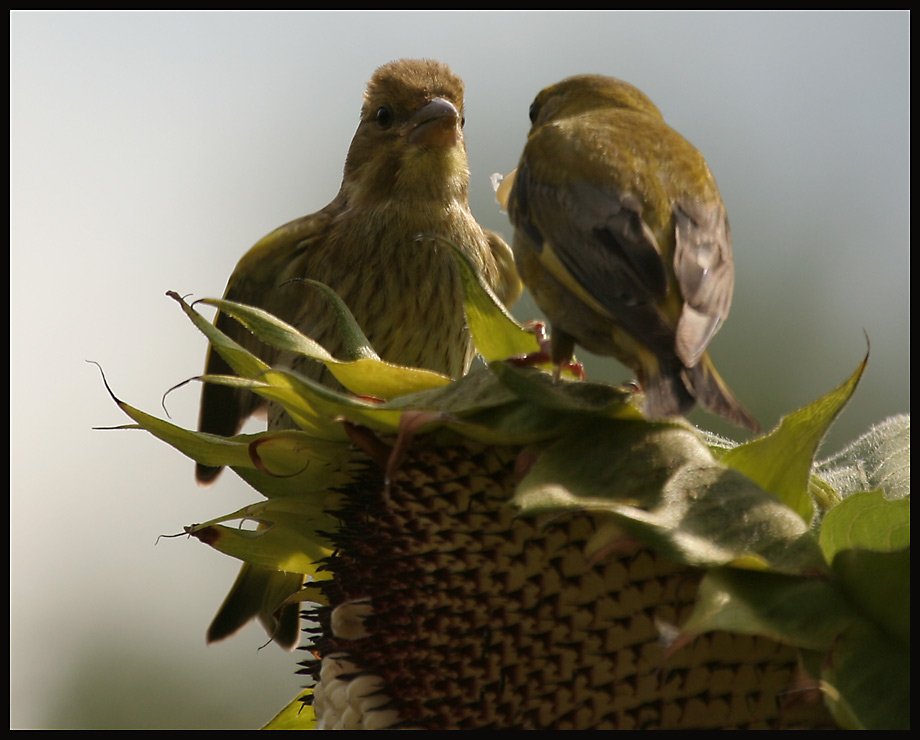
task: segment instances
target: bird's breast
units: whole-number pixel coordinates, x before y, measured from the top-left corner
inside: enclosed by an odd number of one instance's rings
[[[465,319],[460,282],[450,244],[455,244],[480,266],[489,261],[491,254],[482,232],[443,218],[439,221],[403,219],[394,223],[392,208],[387,220],[376,218],[361,219],[338,230],[339,238],[330,239],[310,250],[300,266],[301,275],[328,284],[347,305],[378,355],[391,363],[429,369],[454,377],[464,374],[469,367],[474,351]],[[331,309],[326,303],[311,296],[300,307],[294,325],[340,358],[341,344]]]

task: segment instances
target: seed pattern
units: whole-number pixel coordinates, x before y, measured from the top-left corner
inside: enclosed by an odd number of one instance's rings
[[[516,448],[434,447],[418,442],[388,487],[373,469],[348,493],[339,533],[333,536],[337,549],[327,564],[336,577],[324,585],[331,604],[310,615],[320,626],[312,650],[323,659],[306,662],[304,671],[319,679],[314,708],[323,727],[406,727],[430,729],[685,729],[811,727],[830,725],[814,691],[791,691],[798,675],[795,651],[766,639],[711,632],[670,653],[662,637],[689,615],[702,571],[666,560],[643,546],[588,559],[584,547],[597,525],[596,515],[581,512],[545,518],[519,516],[512,502]]]

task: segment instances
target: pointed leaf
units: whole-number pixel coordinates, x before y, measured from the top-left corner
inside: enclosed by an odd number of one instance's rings
[[[319,290],[325,295],[332,305],[335,313],[346,359],[353,360],[364,358],[373,359],[379,359],[377,355],[363,331],[346,305],[334,290],[321,282],[305,278],[304,282]]]
[[[827,430],[853,394],[866,366],[865,358],[852,376],[836,390],[807,406],[783,418],[778,427],[768,434],[731,449],[722,456],[722,462],[746,475],[765,490],[774,494],[801,516],[803,520],[810,523],[814,514],[814,507],[808,493],[809,478],[817,449]]]
[[[283,406],[286,412],[299,424],[305,428],[322,428],[328,432],[334,432],[334,439],[344,439],[344,433],[338,420],[344,418],[384,431],[397,431],[401,411],[390,410],[385,404],[370,403],[354,397],[349,397],[289,370],[269,370],[260,377],[264,384],[255,386],[254,390],[262,396]]]
[[[277,714],[263,729],[268,730],[311,730],[316,728],[316,718],[312,703],[313,688],[309,688],[304,690],[288,705]]]
[[[145,413],[115,398],[120,408],[142,428],[197,462],[209,465],[253,466],[248,450],[248,443],[234,438],[230,439],[209,434],[189,431]]]
[[[387,400],[448,385],[451,381],[450,377],[428,370],[397,365],[378,359],[363,358],[345,363],[333,361],[327,363],[328,369],[342,385],[356,395]]]
[[[261,309],[225,299],[221,300],[206,298],[198,302],[216,307],[223,313],[235,319],[265,343],[284,351],[293,352],[307,356],[322,362],[332,359],[332,355],[318,343],[299,332],[296,328]]]
[[[288,430],[251,435],[243,434],[228,438],[201,432],[190,431],[143,412],[115,398],[119,407],[142,428],[196,461],[207,465],[228,466],[267,497],[279,496],[342,485],[348,480],[346,465],[352,454],[345,443],[347,439],[339,424],[335,425],[336,435],[344,442],[333,442],[302,431]]]
[[[336,525],[333,517],[326,513],[335,505],[337,497],[334,493],[306,497],[289,496],[272,499],[245,507],[231,514],[185,528],[187,532],[215,549],[249,563],[272,570],[310,575],[317,579],[330,577],[328,573],[317,573],[318,562],[332,552],[323,540],[320,531],[334,531]],[[258,529],[243,529],[225,526],[220,523],[235,520],[258,522]]]
[[[224,334],[213,324],[192,308],[176,292],[170,291],[166,294],[178,302],[186,314],[200,331],[207,337],[210,344],[230,366],[237,374],[244,378],[253,378],[268,369],[267,365]]]
[[[477,350],[487,362],[506,359],[513,356],[530,354],[539,350],[539,345],[534,334],[520,326],[485,283],[479,273],[464,254],[451,244],[460,274],[464,293],[464,305],[468,324]]]
[[[428,370],[404,367],[385,362],[377,357],[344,303],[322,283],[306,280],[310,284],[324,292],[336,308],[346,345],[346,354],[353,355],[356,359],[349,361],[338,360],[318,343],[302,334],[294,327],[260,309],[227,300],[203,299],[199,302],[214,306],[244,325],[264,342],[280,350],[300,354],[323,363],[342,385],[357,395],[386,399],[444,385],[450,382],[450,378]]]

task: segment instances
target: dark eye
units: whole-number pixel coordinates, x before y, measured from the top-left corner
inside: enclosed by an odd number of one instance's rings
[[[389,108],[383,106],[378,109],[376,116],[376,122],[383,128],[387,128],[392,124],[393,116]]]
[[[535,123],[539,113],[539,107],[535,102],[530,106],[529,113],[529,117],[532,124]]]

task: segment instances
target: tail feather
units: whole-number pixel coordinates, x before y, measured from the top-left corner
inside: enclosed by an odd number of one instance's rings
[[[202,432],[228,437],[238,434],[248,417],[260,410],[265,404],[264,400],[248,390],[215,384],[205,383],[202,388],[198,430]],[[210,375],[234,375],[232,368],[216,351],[210,348],[205,372]],[[208,486],[217,478],[223,468],[200,463],[196,463],[196,479],[201,486]]]
[[[642,383],[645,391],[644,414],[650,419],[661,419],[678,416],[684,416],[692,410],[695,404],[695,400],[687,385],[681,376],[681,368],[675,367],[671,368],[660,366],[658,372],[650,374],[646,382]]]
[[[708,355],[704,354],[698,364],[688,369],[678,362],[671,366],[660,365],[649,376],[645,388],[645,415],[652,419],[687,415],[697,403],[708,411],[724,418],[738,426],[758,433],[762,430],[755,418],[744,408],[719,375]]]
[[[692,394],[703,408],[730,421],[735,425],[760,434],[761,428],[758,422],[741,404],[717,372],[708,355],[704,354],[699,363],[694,368],[685,368],[682,374]]]

